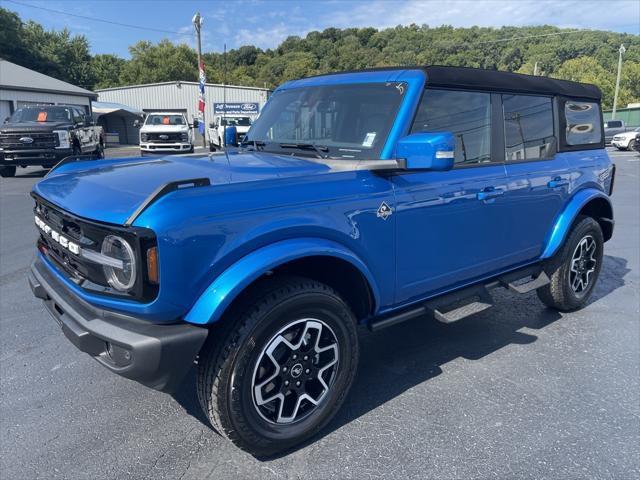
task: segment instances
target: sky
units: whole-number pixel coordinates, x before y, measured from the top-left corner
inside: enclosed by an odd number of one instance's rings
[[[367,0],[229,0],[223,1],[135,0],[0,0],[0,6],[18,13],[23,20],[34,20],[48,29],[68,28],[72,33],[85,35],[90,42],[92,53],[113,53],[128,58],[128,46],[142,40],[157,42],[164,38],[196,46],[191,20],[194,13],[198,10],[204,18],[203,33],[203,51],[222,51],[224,43],[229,49],[249,44],[264,48],[274,48],[289,35],[303,36],[312,31],[328,28],[373,27],[380,29],[398,25],[425,24],[430,26],[451,25],[455,27],[485,26],[496,27],[505,26],[553,25],[560,27],[598,29],[640,34],[640,0]],[[50,10],[132,25],[145,28],[132,28],[59,13]]]

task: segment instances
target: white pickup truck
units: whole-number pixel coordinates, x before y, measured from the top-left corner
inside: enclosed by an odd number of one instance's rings
[[[187,152],[192,153],[194,150],[194,139],[193,132],[184,114],[172,112],[155,112],[149,114],[145,120],[140,130],[140,145],[141,153],[174,151],[175,152]]]
[[[236,126],[237,136],[238,136],[237,141],[242,142],[252,123],[252,119],[248,116],[232,115],[216,115],[213,120],[209,125],[208,131],[210,152],[225,146],[225,127]]]

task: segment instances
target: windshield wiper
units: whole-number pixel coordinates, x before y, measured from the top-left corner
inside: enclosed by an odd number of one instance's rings
[[[284,143],[280,144],[280,148],[296,148],[302,150],[315,150],[319,158],[324,159],[328,157],[327,153],[329,152],[329,148],[325,146],[321,146],[311,143]]]

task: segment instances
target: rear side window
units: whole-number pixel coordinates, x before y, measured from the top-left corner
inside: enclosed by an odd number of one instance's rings
[[[601,143],[600,108],[597,103],[573,101],[566,101],[564,110],[566,121],[566,143],[571,146],[597,144]],[[611,123],[623,125],[620,121],[609,122],[609,127],[616,127]]]
[[[505,155],[506,161],[526,161],[548,159],[554,156],[556,149],[556,140],[554,136],[554,128],[552,98],[546,97],[523,95],[502,95],[505,130]]]
[[[490,93],[430,89],[426,89],[410,133],[448,131],[454,135],[456,140],[454,165],[480,164],[491,161],[491,97]]]
[[[609,121],[605,123],[605,127],[608,128],[621,128],[622,126],[622,121]],[[577,102],[573,102],[574,105],[597,105],[595,104],[578,104]]]

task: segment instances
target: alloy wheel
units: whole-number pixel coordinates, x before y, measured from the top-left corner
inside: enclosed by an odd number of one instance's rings
[[[592,276],[596,269],[597,264],[596,255],[597,247],[596,242],[591,235],[587,235],[580,240],[573,253],[570,266],[570,273],[569,277],[570,285],[574,293],[579,296],[584,295],[589,288]]]
[[[305,318],[291,322],[275,334],[267,343],[256,362],[251,385],[254,406],[261,417],[271,423],[280,424],[289,424],[304,419],[317,409],[334,383],[338,369],[339,353],[337,338],[332,329],[320,319]]]

